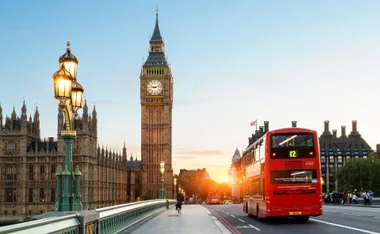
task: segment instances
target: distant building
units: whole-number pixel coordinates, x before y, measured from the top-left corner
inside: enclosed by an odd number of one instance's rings
[[[339,191],[339,183],[336,178],[336,174],[338,169],[344,165],[348,160],[353,160],[359,158],[367,158],[370,152],[374,152],[373,151],[366,141],[362,138],[357,129],[357,121],[355,120],[352,121],[352,130],[348,136],[346,134],[346,126],[341,126],[341,134],[338,138],[337,134],[337,130],[332,130],[332,133],[330,132],[329,127],[329,121],[326,120],[324,123],[324,131],[320,137],[321,163],[322,172],[322,176],[324,183],[322,187],[323,192]]]
[[[238,173],[241,169],[241,161],[240,163],[241,158],[240,153],[238,149],[236,149],[232,157],[231,164],[230,168],[228,172],[229,178],[229,182],[231,189],[231,196],[238,198],[241,197],[241,193],[242,181],[238,176]]]
[[[196,169],[190,170],[184,169],[180,169],[180,172],[178,176],[180,179],[180,180],[188,182],[192,184],[196,183],[198,179],[199,180],[206,180],[210,179],[209,175],[205,167],[202,169]]]
[[[55,174],[59,165],[63,166],[65,155],[65,146],[63,141],[60,137],[60,133],[64,126],[63,112],[59,111],[58,116],[57,140],[50,136],[47,141],[40,138],[40,121],[38,109],[35,110],[34,117],[27,118],[27,109],[24,101],[21,111],[21,117],[17,116],[14,108],[10,117],[3,118],[2,108],[0,107],[0,222],[7,222],[22,221],[25,217],[39,214],[53,210],[56,197],[56,178]],[[86,102],[83,107],[83,114],[73,121],[77,135],[73,145],[73,160],[74,166],[78,165],[82,173],[81,184],[81,190],[83,209],[91,209],[130,202],[141,196],[141,188],[143,169],[141,162],[133,159],[127,160],[127,150],[125,146],[119,154],[113,150],[97,146],[97,114],[95,107],[90,115]]]

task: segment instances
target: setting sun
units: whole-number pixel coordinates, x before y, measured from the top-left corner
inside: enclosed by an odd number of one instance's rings
[[[229,178],[227,177],[223,178],[222,181],[221,179],[219,183],[228,183],[229,182]]]

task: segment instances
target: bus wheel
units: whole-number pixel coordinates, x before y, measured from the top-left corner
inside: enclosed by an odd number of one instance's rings
[[[253,215],[249,212],[248,208],[248,204],[246,202],[245,209],[248,215],[248,217],[252,217]]]
[[[258,221],[263,221],[263,220],[260,216],[259,206],[257,204],[256,212],[256,216]]]

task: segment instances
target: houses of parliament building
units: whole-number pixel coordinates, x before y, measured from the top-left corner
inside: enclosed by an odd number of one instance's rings
[[[46,140],[41,140],[40,133],[40,121],[38,109],[34,111],[34,116],[27,117],[27,109],[24,101],[21,111],[21,116],[17,116],[15,107],[10,117],[3,117],[3,111],[0,105],[0,217],[1,222],[21,220],[27,217],[53,210],[56,197],[56,173],[58,166],[64,162],[65,155],[64,142],[59,136],[64,126],[64,119],[63,114],[59,109],[57,118],[58,124],[58,141],[51,137]],[[91,209],[135,201],[137,197],[142,196],[141,185],[144,179],[141,161],[131,158],[127,159],[127,150],[125,145],[120,153],[97,145],[97,113],[95,109],[89,115],[87,105],[85,102],[82,115],[73,122],[78,133],[73,145],[73,163],[81,168],[83,175],[81,179],[81,189],[83,209]]]

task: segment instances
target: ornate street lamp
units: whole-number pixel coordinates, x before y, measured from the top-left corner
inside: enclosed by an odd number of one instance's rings
[[[176,191],[176,187],[177,179],[175,176],[174,181],[174,193],[173,197],[175,200],[177,196]]]
[[[77,165],[75,172],[73,171],[72,152],[72,145],[76,135],[73,124],[74,117],[77,115],[77,111],[82,108],[84,88],[76,81],[77,75],[78,59],[71,53],[70,44],[68,41],[66,53],[59,58],[59,63],[60,69],[53,74],[54,96],[59,102],[59,107],[64,114],[65,120],[65,128],[61,132],[61,136],[65,143],[65,154],[64,171],[57,171],[57,193],[55,207],[55,211],[77,211],[82,209],[80,190],[80,181],[81,173],[79,170],[79,166]],[[74,183],[75,181],[75,194],[73,194],[73,189]],[[63,190],[62,187],[62,176],[64,181]]]
[[[166,199],[166,192],[164,186],[164,175],[165,165],[164,161],[161,161],[160,164],[161,180],[161,194],[160,198],[162,199]]]

